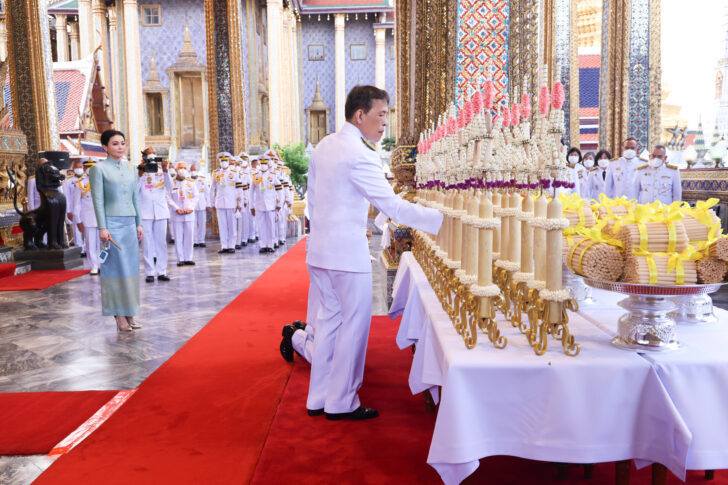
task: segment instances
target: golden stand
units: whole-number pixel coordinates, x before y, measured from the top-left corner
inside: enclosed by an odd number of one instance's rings
[[[530,344],[537,355],[542,355],[547,351],[548,341],[548,335],[552,335],[557,340],[561,342],[564,353],[569,356],[577,356],[580,351],[580,344],[575,343],[575,337],[569,332],[567,310],[573,312],[578,311],[578,304],[574,299],[570,298],[560,302],[547,300],[539,297],[532,302],[528,310],[529,328],[526,334]]]
[[[504,268],[494,267],[494,283],[501,289],[502,297],[499,302],[498,308],[509,322],[511,322],[513,317],[513,311],[512,306],[513,300],[513,296],[511,292],[512,280],[512,273]]]
[[[529,307],[534,300],[531,292],[535,291],[528,288],[528,283],[524,281],[517,282],[513,282],[511,286],[511,295],[513,302],[512,318],[509,320],[513,327],[517,327],[522,333],[526,334],[529,329],[528,323],[526,319],[528,314]]]

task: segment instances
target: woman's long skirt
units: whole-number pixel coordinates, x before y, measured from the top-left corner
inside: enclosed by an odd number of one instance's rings
[[[121,248],[121,251],[113,244],[109,243],[108,256],[105,262],[100,265],[100,275],[102,298],[102,313],[106,316],[136,316],[140,311],[139,262],[139,249],[136,225],[134,217],[107,216],[107,226],[112,238]],[[106,243],[101,244],[105,247]]]

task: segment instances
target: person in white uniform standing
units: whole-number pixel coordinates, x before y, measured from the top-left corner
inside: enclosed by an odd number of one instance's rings
[[[266,158],[261,158],[259,166],[261,171],[253,177],[252,208],[252,212],[256,219],[260,238],[260,253],[274,252],[273,248],[274,244],[276,215],[280,208],[280,191],[276,189],[280,184],[277,177],[270,171],[269,162]]]
[[[170,215],[169,206],[169,192],[172,187],[172,180],[167,161],[161,161],[153,154],[147,154],[143,159],[142,173],[138,181],[138,187],[143,229],[146,236],[142,240],[142,251],[147,283],[153,283],[155,276],[158,281],[169,281],[170,279],[167,274],[168,256],[166,237]]]
[[[634,189],[638,196],[638,202],[641,204],[648,204],[658,200],[664,204],[668,205],[675,201],[682,201],[682,192],[680,175],[679,170],[676,166],[666,163],[667,155],[666,147],[662,145],[656,145],[652,150],[651,157],[648,163],[637,168],[634,182],[635,186]]]
[[[194,212],[198,199],[198,190],[195,181],[188,176],[187,166],[186,162],[181,161],[176,164],[176,172],[177,176],[173,182],[169,203],[172,209],[171,219],[175,227],[175,246],[177,258],[177,266],[190,265],[195,265],[193,258],[193,247],[195,216]]]
[[[237,177],[235,173],[229,166],[229,156],[223,153],[219,160],[220,169],[216,170],[213,175],[212,185],[213,205],[216,211],[218,222],[221,248],[218,252],[219,254],[228,253],[234,253],[235,238],[235,223],[234,212],[237,206],[237,188],[236,190]]]
[[[292,210],[292,205],[294,200],[292,183],[290,177],[290,168],[283,166],[281,169],[281,180],[283,188],[283,200],[281,206],[281,216],[279,222],[280,245],[284,245],[286,241],[288,225],[288,216]]]
[[[194,182],[197,189],[198,197],[194,212],[195,214],[194,239],[193,247],[206,247],[205,238],[206,233],[207,213],[211,210],[210,189],[210,184],[206,175],[198,172],[196,165],[190,166],[190,176]]]
[[[26,186],[27,208],[29,211],[37,209],[40,205],[40,195],[37,189],[36,180],[35,175],[32,175],[27,178]]]
[[[605,183],[605,191],[608,197],[613,198],[617,198],[625,196],[629,199],[637,199],[638,194],[635,191],[635,186],[634,181],[636,169],[642,164],[641,160],[637,157],[637,140],[631,137],[626,139],[623,145],[623,153],[622,157],[610,163],[607,169]]]
[[[78,190],[78,183],[84,172],[83,167],[83,163],[89,159],[84,156],[73,160],[71,167],[72,167],[73,176],[67,178],[63,184],[64,193],[67,201],[66,216],[71,224],[72,229],[73,245],[84,248],[82,231],[78,227],[77,221],[73,219],[75,213],[74,204],[76,197],[76,193]],[[82,251],[82,257],[85,256],[85,251]]]
[[[596,162],[596,166],[590,171],[590,175],[588,181],[590,189],[590,198],[597,201],[599,200],[600,194],[605,193],[606,171],[610,163],[611,155],[607,150],[600,150],[595,157]]]
[[[77,183],[78,189],[74,191],[74,197],[73,206],[74,210],[72,219],[79,230],[83,232],[84,251],[91,269],[90,275],[99,275],[99,264],[100,242],[96,216],[90,189],[90,183],[88,173],[88,169],[96,163],[88,158],[83,164],[83,173]]]
[[[241,223],[238,234],[238,244],[243,247],[254,242],[252,230],[251,198],[252,182],[251,170],[249,166],[249,157],[245,152],[241,152],[238,156],[241,161],[239,173],[239,180],[238,195],[241,214]]]
[[[374,144],[382,137],[387,123],[389,97],[385,91],[372,86],[357,86],[348,94],[345,106],[346,124],[336,133],[325,137],[317,146],[310,160],[308,174],[308,206],[311,228],[307,248],[307,262],[312,283],[320,292],[320,307],[312,323],[315,327],[311,375],[307,402],[308,414],[314,416],[326,413],[327,419],[367,419],[379,416],[376,410],[361,406],[357,392],[362,384],[366,350],[372,310],[372,270],[366,233],[368,211],[370,203],[397,222],[433,234],[439,231],[444,216],[438,211],[409,203],[395,194],[386,179]]]

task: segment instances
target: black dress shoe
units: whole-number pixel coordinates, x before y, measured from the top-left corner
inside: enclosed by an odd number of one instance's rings
[[[356,410],[346,413],[326,413],[326,418],[329,420],[340,420],[344,419],[353,420],[363,420],[375,418],[379,416],[378,411],[374,409],[360,406]]]
[[[307,409],[308,416],[314,417],[317,416],[324,414],[324,409],[322,408],[320,409]]]
[[[184,266],[185,264],[185,262],[178,262],[177,265],[179,267]]]
[[[259,251],[259,253],[265,253],[267,252],[267,248],[260,248]]]
[[[292,325],[285,325],[282,330],[282,340],[280,345],[280,349],[282,357],[288,362],[293,362],[293,355],[292,336],[296,330]]]
[[[227,251],[228,253],[233,254],[235,253],[235,249],[233,248],[228,248]]]
[[[247,242],[243,241],[242,243],[241,241],[241,246],[244,247],[246,247],[247,246]]]
[[[204,248],[206,247],[206,243],[199,243],[198,246]]]
[[[175,239],[170,239],[169,244],[173,244],[175,243]]]
[[[276,251],[272,248],[267,248],[267,250],[269,253],[273,253]]]
[[[225,249],[221,249],[218,251],[218,255],[219,254],[227,253],[227,250]]]
[[[183,263],[186,265],[194,266],[196,263],[193,261],[184,261]]]
[[[197,243],[193,243],[193,247],[199,247],[199,244]]]
[[[302,330],[305,331],[306,327],[307,324],[305,322],[298,320],[293,322],[290,324],[298,330]]]
[[[257,240],[250,238],[252,239],[248,239],[247,242],[248,244],[252,244]]]
[[[241,249],[241,247],[238,243],[237,245],[236,243],[235,248],[237,250]]]
[[[154,276],[146,276],[145,282],[150,283],[154,282]]]
[[[170,279],[167,275],[159,275],[157,279],[159,280],[157,281],[163,281],[167,282],[171,280]]]
[[[87,256],[85,252],[82,252],[80,255],[80,257],[85,257]]]

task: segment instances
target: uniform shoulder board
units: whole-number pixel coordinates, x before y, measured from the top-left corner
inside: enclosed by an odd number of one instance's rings
[[[376,147],[375,146],[372,142],[363,137],[361,137],[362,142],[371,150],[374,151],[376,151]]]
[[[598,167],[593,167],[588,169],[589,172],[593,172],[593,171],[597,170]]]
[[[243,186],[244,185],[240,182],[236,182],[235,187],[238,188],[242,188]]]
[[[32,175],[28,177],[30,178],[28,179],[32,179],[36,177],[35,175]]]
[[[667,167],[674,170],[678,170],[680,168],[676,166],[668,163],[667,165],[666,163],[666,167]]]
[[[648,167],[650,165],[646,164],[644,165],[638,166],[636,170],[641,170]]]
[[[242,189],[244,190],[248,190],[250,187],[250,185],[248,184],[244,184],[246,185],[242,185]]]
[[[567,162],[567,166],[570,168],[573,168],[577,165]]]
[[[189,177],[185,178],[186,181],[189,181],[194,182],[194,179],[193,179]]]

